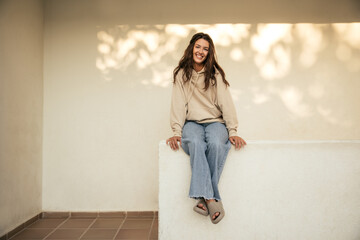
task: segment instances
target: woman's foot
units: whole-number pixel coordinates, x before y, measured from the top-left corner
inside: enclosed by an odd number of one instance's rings
[[[201,203],[200,203],[196,206],[199,208],[205,211],[207,211],[206,207]]]
[[[193,210],[198,213],[202,215],[207,216],[209,214],[208,211],[208,209],[205,201],[202,197],[202,199],[199,199],[198,204],[194,206]]]
[[[210,217],[212,223],[215,224],[219,223],[223,218],[225,216],[225,212],[223,208],[222,201],[218,201],[212,200],[214,201],[207,201],[207,204],[206,202],[209,211]]]
[[[215,220],[220,214],[220,212],[215,212],[211,218],[213,219],[211,220]],[[209,204],[211,202],[216,202],[215,199],[210,199],[205,201],[207,202],[205,203]]]

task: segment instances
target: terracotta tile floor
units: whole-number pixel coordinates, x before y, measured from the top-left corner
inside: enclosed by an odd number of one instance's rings
[[[151,240],[158,239],[158,217],[156,213],[154,216],[132,216],[132,215],[124,217],[96,217],[92,216],[80,217],[70,217],[57,219],[47,218],[40,219],[27,227],[16,235],[11,238],[11,240],[44,239],[95,239],[99,240],[112,239],[122,239]]]

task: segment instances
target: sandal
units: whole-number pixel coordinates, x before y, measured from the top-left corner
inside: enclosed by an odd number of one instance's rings
[[[212,201],[207,204],[210,216],[211,222],[214,224],[216,224],[221,221],[225,214],[225,212],[223,208],[222,202],[220,201]],[[216,212],[219,212],[219,215],[213,219],[212,218]]]
[[[193,210],[198,213],[202,215],[207,216],[209,213],[205,200],[202,197],[194,207]],[[197,206],[200,204],[203,204],[203,208],[204,206],[206,210],[205,210],[201,207]]]

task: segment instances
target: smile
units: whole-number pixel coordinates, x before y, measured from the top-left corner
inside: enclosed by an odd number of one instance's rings
[[[204,56],[200,54],[195,54],[196,57],[201,60],[201,58],[202,60]]]

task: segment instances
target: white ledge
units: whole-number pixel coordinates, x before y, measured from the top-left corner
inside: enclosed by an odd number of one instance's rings
[[[356,144],[360,143],[360,140],[246,140],[247,144],[313,144],[322,143],[320,144],[327,143],[352,143]],[[160,141],[160,145],[163,144],[167,145],[165,140],[161,140],[163,141]]]
[[[248,240],[301,240],[305,239],[318,240],[338,240],[357,239],[360,235],[360,140],[312,141],[262,141],[247,141],[248,145],[240,151],[230,151],[219,185],[226,213],[224,218],[218,225],[213,225],[208,218],[195,213],[192,209],[195,201],[187,197],[190,181],[191,171],[188,156],[181,150],[174,152],[162,140],[159,145],[159,240],[191,239]]]

